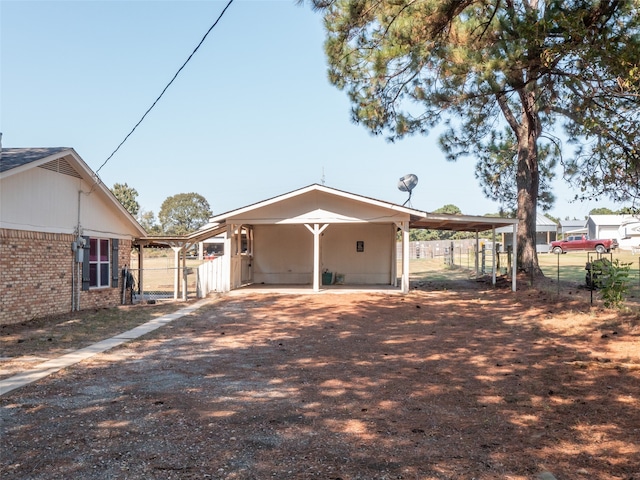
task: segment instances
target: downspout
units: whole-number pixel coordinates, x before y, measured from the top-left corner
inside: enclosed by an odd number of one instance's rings
[[[75,257],[76,253],[73,249],[73,244],[72,246],[72,255],[71,270],[72,276],[71,305],[71,311],[74,312],[75,310],[75,290],[76,264]]]
[[[75,241],[76,245],[76,251],[74,251],[74,256],[73,260],[76,264],[74,270],[76,274],[76,280],[75,285],[72,285],[72,303],[75,296],[75,307],[76,311],[80,311],[80,303],[82,287],[82,266],[84,258],[84,252],[85,242],[82,236],[81,217],[81,198],[83,194],[88,196],[93,193],[93,189],[97,184],[96,182],[89,192],[83,192],[80,187],[78,191],[77,220],[76,231],[77,236]]]
[[[82,274],[78,272],[78,259],[77,248],[82,248],[78,241],[81,237],[81,198],[82,192],[81,188],[78,192],[77,219],[76,233],[77,231],[76,249],[73,253],[72,263],[74,262],[73,272],[75,272],[75,278],[80,280],[72,284],[72,304],[75,304],[75,311],[80,311],[80,291],[78,286],[82,284]]]

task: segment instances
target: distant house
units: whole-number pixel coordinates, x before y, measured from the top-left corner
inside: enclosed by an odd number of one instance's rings
[[[629,250],[637,248],[640,244],[640,216],[626,215],[591,215],[587,221],[587,230],[589,238],[616,239],[620,248]]]
[[[65,313],[82,309],[114,306],[121,303],[121,269],[128,264],[135,239],[147,235],[144,230],[72,148],[2,148],[0,157],[0,324],[15,323],[48,315]]]
[[[557,236],[558,225],[552,220],[542,214],[537,214],[536,221],[536,249],[538,253],[547,253],[549,250],[549,246],[550,242],[556,240]],[[502,235],[503,248],[513,245],[513,234],[509,227],[497,228],[496,232]]]
[[[562,220],[560,223],[559,233],[564,237],[568,235],[572,235],[587,234],[586,220]]]

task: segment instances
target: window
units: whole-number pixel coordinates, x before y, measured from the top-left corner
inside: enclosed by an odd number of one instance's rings
[[[119,279],[118,253],[119,243],[119,239],[107,239],[84,237],[84,253],[82,261],[82,290],[86,291],[92,288],[118,287]]]
[[[108,287],[109,285],[110,274],[109,241],[108,239],[101,239],[91,238],[89,248],[89,274],[90,278],[89,283],[89,287]]]

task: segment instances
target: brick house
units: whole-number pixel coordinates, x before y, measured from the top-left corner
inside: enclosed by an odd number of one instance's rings
[[[0,324],[18,323],[35,318],[91,308],[118,306],[122,301],[121,269],[127,265],[136,239],[146,236],[145,231],[72,148],[2,148],[0,159]]]

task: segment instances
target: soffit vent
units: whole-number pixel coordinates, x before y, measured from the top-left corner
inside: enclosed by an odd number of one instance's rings
[[[57,173],[63,174],[78,178],[82,178],[80,174],[74,169],[66,159],[62,158],[63,159],[57,159],[42,165],[39,167],[49,170],[53,171]]]

